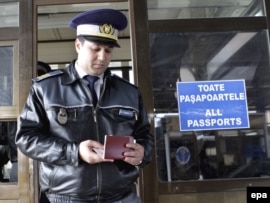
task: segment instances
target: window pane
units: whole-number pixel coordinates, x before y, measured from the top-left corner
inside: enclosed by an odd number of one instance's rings
[[[19,3],[17,2],[12,2],[10,3],[0,3],[0,27],[18,27],[19,25]]]
[[[270,141],[267,128],[269,122],[270,96],[270,86],[269,73],[270,75],[268,41],[266,31],[257,32],[212,32],[190,33],[150,33],[151,64],[153,83],[155,126],[155,133],[157,144],[157,158],[159,178],[164,181],[202,180],[209,179],[258,177],[269,176],[270,172],[263,169],[270,167],[269,159],[270,151],[266,144]],[[194,81],[235,80],[245,79],[250,124],[250,128],[246,129],[213,130],[180,132],[179,126],[178,107],[176,92],[176,81],[183,81],[190,82]]]
[[[0,106],[12,106],[13,104],[13,58],[14,60],[13,51],[13,47],[11,46],[4,46],[0,47]]]
[[[208,1],[202,0],[188,0],[174,1],[172,0],[168,1],[160,0],[147,0],[149,20],[168,19],[179,19],[202,18],[209,18],[232,17],[240,17],[261,16],[265,15],[263,7],[263,0],[212,0]]]

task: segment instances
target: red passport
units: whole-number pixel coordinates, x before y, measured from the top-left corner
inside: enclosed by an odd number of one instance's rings
[[[124,146],[128,143],[134,143],[134,139],[132,136],[128,136],[110,135],[105,135],[104,146],[105,147],[104,154],[104,159],[122,159],[124,158],[123,153],[124,155],[124,152],[131,150],[129,149]]]
[[[124,152],[131,150],[125,147],[127,143],[135,143],[135,139],[131,136],[127,136],[111,135],[105,135],[104,144],[104,151],[99,149],[94,149],[97,153],[105,159],[113,159],[117,160],[122,159],[124,158],[123,153],[124,155]]]

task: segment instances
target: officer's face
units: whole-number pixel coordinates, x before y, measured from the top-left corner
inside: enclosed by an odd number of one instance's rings
[[[103,73],[107,68],[110,62],[111,61],[113,48],[109,46],[95,43],[90,41],[85,40],[84,42],[80,42],[77,38],[75,44],[76,50],[78,54],[78,64],[87,74],[94,75],[99,75]]]

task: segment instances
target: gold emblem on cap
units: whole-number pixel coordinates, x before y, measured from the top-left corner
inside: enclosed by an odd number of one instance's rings
[[[100,28],[100,33],[108,34],[109,35],[113,35],[113,34],[115,30],[115,28],[110,24],[102,24],[104,25],[100,25],[99,30]]]

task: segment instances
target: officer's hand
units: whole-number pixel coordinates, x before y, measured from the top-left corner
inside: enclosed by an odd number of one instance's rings
[[[124,161],[132,165],[138,165],[142,162],[144,155],[144,147],[142,145],[135,143],[130,143],[126,144],[126,147],[132,150],[129,151],[124,153],[125,159],[124,157]]]
[[[84,161],[90,164],[93,164],[103,162],[113,162],[113,160],[109,159],[104,159],[99,155],[95,152],[94,153],[93,148],[102,149],[103,151],[104,147],[101,143],[100,143],[96,141],[91,140],[87,140],[82,142],[79,144],[79,157]]]

